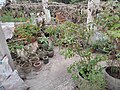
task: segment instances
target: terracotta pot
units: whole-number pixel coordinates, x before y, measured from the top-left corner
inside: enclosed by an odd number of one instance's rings
[[[108,67],[103,70],[103,71],[105,78],[105,79],[107,83],[108,89],[113,90],[120,90],[120,79],[116,78],[112,76],[108,73],[108,69],[109,71],[111,67]],[[112,67],[113,67],[113,66],[112,65]]]
[[[54,50],[50,51],[48,51],[48,57],[53,57],[54,55]]]
[[[39,71],[42,65],[41,61],[38,61],[33,64],[33,65],[36,71],[37,70],[38,72],[38,69]]]
[[[43,59],[43,63],[45,64],[49,63],[49,59],[48,56],[44,56]]]

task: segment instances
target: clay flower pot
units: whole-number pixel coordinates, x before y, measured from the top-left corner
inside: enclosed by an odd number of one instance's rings
[[[44,56],[43,59],[43,63],[45,64],[49,63],[49,59],[48,56]]]
[[[33,64],[33,65],[36,71],[39,71],[41,69],[42,63],[41,61],[38,61]]]
[[[117,78],[119,76],[119,73],[120,73],[119,69],[120,70],[120,67],[116,67],[116,66],[109,66],[107,67],[103,70],[104,76],[105,76],[105,79],[107,83],[107,87],[108,87],[108,89],[110,89],[110,90],[120,90],[120,78]],[[118,72],[115,72],[115,70],[114,69],[117,69],[118,70]],[[112,72],[110,72],[112,70]],[[113,68],[115,68],[113,69]],[[112,70],[113,69],[113,70]],[[114,70],[114,71],[113,70]]]

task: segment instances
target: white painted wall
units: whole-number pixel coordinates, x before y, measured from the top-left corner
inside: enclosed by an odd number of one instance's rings
[[[0,4],[2,4],[6,2],[6,0],[0,0]]]
[[[5,37],[4,33],[1,26],[1,22],[0,24],[0,52],[2,53],[0,53],[2,56],[7,55],[8,59],[9,59],[9,63],[12,69],[14,70],[13,58],[12,60],[12,58],[9,50],[8,47]]]
[[[6,0],[0,0],[0,9],[2,9],[2,8],[6,2]]]

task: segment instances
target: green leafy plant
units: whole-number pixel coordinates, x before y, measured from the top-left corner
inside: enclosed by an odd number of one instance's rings
[[[68,72],[72,74],[73,79],[76,80],[76,81],[81,79],[81,77],[86,80],[87,80],[87,84],[89,85],[88,89],[85,90],[103,90],[105,87],[105,83],[102,72],[102,68],[98,65],[98,62],[105,60],[105,57],[98,55],[94,56],[89,52],[87,52],[83,51],[85,52],[80,52],[81,59],[79,60],[81,61],[76,62],[69,67],[68,68]],[[78,86],[80,90],[82,88],[80,84],[81,83],[83,82],[79,82],[79,86]]]
[[[109,53],[113,48],[114,50],[114,46],[111,41],[110,41],[106,39],[107,40],[101,39],[99,40],[97,40],[94,44],[93,42],[91,46],[93,46],[91,47],[98,51],[105,53]]]
[[[109,64],[108,62],[109,66],[108,65],[106,69],[105,68],[105,72],[111,76],[113,77],[111,78],[118,78],[119,80],[120,76],[119,78],[120,74],[120,65],[117,54],[118,53],[120,52],[120,47],[119,49],[120,43],[119,44],[120,40],[120,23],[119,25],[120,21],[120,4],[119,2],[115,2],[114,1],[110,2],[106,4],[101,8],[103,9],[100,13],[96,20],[98,28],[100,29],[98,30],[102,30],[100,31],[108,35],[108,37],[114,47],[113,49],[109,51],[108,60]],[[113,85],[112,85],[112,87],[118,87]],[[110,79],[109,80],[105,79],[108,81],[108,84]],[[112,47],[111,45],[110,47]]]
[[[65,59],[70,58],[74,56],[74,51],[70,48],[66,48],[66,49],[61,51],[61,54],[65,56]]]
[[[48,49],[49,45],[48,38],[44,36],[45,37],[42,37],[38,39],[38,43],[42,45],[42,48],[47,49]]]
[[[21,39],[21,38],[25,38],[27,41],[28,42],[34,42],[35,41],[35,37],[36,37],[39,31],[39,28],[37,26],[30,23],[27,23],[16,27],[14,35],[16,36],[14,37]]]
[[[54,47],[53,43],[51,41],[50,47],[49,45],[48,51],[53,51]]]
[[[39,29],[37,28],[38,27],[29,23],[25,23],[24,25],[20,25],[15,28],[14,37],[13,35],[12,41],[11,39],[8,43],[9,48],[11,52],[12,53],[16,53],[17,48],[18,49],[20,49],[24,48],[24,46],[30,43],[32,43],[36,41],[37,34]]]
[[[24,46],[23,42],[22,41],[20,42],[13,42],[9,43],[8,41],[8,46],[10,50],[11,53],[16,53],[17,48],[18,49],[22,49]]]
[[[104,8],[99,15],[99,18],[98,16],[96,20],[98,28],[104,33],[106,33],[109,37],[112,42],[112,43],[116,45],[117,49],[120,49],[119,47],[120,43],[119,45],[120,37],[120,23],[119,25],[120,21],[120,13],[119,15],[120,11],[119,7],[120,9],[120,4],[118,3],[111,2],[107,4],[102,8]]]
[[[31,20],[27,17],[24,17],[22,14],[24,12],[20,11],[17,13],[20,14],[21,13],[21,15],[18,15],[21,17],[14,17],[14,13],[12,13],[16,11],[10,10],[2,10],[1,13],[3,13],[1,17],[0,16],[0,21],[5,22],[26,22],[27,20]]]

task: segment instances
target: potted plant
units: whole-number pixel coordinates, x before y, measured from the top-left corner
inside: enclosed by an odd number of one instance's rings
[[[89,52],[83,52],[79,54],[82,56],[80,60],[81,61],[76,62],[69,67],[68,68],[68,72],[72,74],[72,78],[73,78],[78,89],[83,90],[104,90],[105,88],[105,83],[104,78],[102,72],[102,68],[98,65],[96,64],[99,62],[103,60],[104,60],[103,56],[98,56],[100,55],[95,56],[91,56],[93,55]]]
[[[43,50],[47,50],[49,45],[48,38],[44,36],[45,37],[42,37],[38,39],[38,43],[41,47]]]
[[[49,63],[49,59],[48,56],[44,56],[43,59],[43,63],[45,64]]]
[[[36,38],[39,31],[38,27],[35,25],[30,24],[32,23],[25,23],[27,24],[20,25],[15,28],[15,32],[14,37],[19,39],[23,39],[23,37],[25,41],[26,39],[27,43],[31,43],[36,41],[36,40],[35,36]]]
[[[50,25],[52,26],[48,26],[45,30],[45,32],[49,34],[49,39],[53,42],[55,46],[58,46],[57,42],[58,42],[59,35],[60,31],[58,27],[60,26],[57,27],[57,25]]]
[[[107,82],[107,86],[109,86],[107,88],[111,90],[120,90],[120,67],[114,66],[109,66],[105,68],[104,72],[105,78]]]
[[[48,49],[48,57],[53,57],[54,55],[53,44],[52,42]]]
[[[108,66],[103,70],[106,82],[107,82],[107,88],[111,90],[120,90],[120,63],[118,55],[117,57],[117,52],[114,50],[110,52],[108,58],[110,61],[108,61]]]
[[[41,69],[42,63],[41,61],[36,61],[33,65],[35,69],[35,71],[39,71]]]
[[[118,53],[120,52],[119,48],[120,46],[120,23],[119,25],[120,21],[120,15],[119,17],[120,8],[119,10],[120,6],[120,3],[117,3],[114,2],[110,3],[105,6],[104,5],[105,9],[102,11],[103,12],[99,14],[98,23],[97,21],[98,25],[96,26],[99,26],[104,25],[101,28],[104,32],[105,33],[107,34],[109,38],[112,42],[113,46],[114,44],[114,49],[112,49],[112,52],[111,50],[108,56],[109,58],[107,59],[110,59],[109,62],[108,66],[103,70],[106,82],[107,82],[108,89],[113,90],[120,90],[120,76],[119,78],[120,74],[120,62],[118,57],[117,54]]]
[[[96,51],[103,53],[109,53],[113,48],[114,50],[114,47],[112,43],[111,44],[110,40],[106,39],[98,39],[100,40],[96,40],[96,42],[92,44],[91,48]],[[94,52],[94,51],[93,50],[93,52]]]

